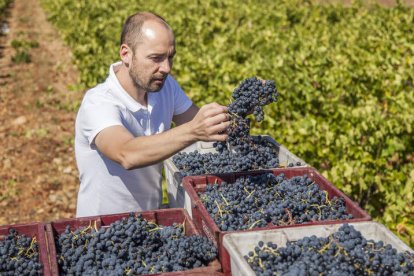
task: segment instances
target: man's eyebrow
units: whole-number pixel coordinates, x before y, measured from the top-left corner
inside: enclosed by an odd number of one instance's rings
[[[152,53],[148,55],[149,57],[156,56],[165,56],[165,53]]]
[[[164,53],[151,53],[147,56],[150,57],[160,57],[165,56],[168,54]],[[175,56],[176,52],[175,50],[174,52],[172,52],[170,56]]]

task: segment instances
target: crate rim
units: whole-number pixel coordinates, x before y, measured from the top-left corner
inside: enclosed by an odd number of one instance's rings
[[[240,251],[237,247],[236,240],[242,239],[247,240],[252,240],[252,236],[255,234],[262,234],[263,236],[268,235],[281,233],[287,238],[288,233],[284,232],[291,230],[285,228],[283,229],[269,229],[262,231],[254,233],[250,232],[241,232],[228,234],[224,235],[223,240],[223,247],[226,249],[230,256],[240,256],[240,261],[238,263],[241,269],[247,273],[247,275],[255,275],[249,264],[244,259]],[[359,221],[361,222],[343,223],[355,226],[373,225],[375,227],[391,236],[391,238],[395,240],[399,240],[404,248],[397,251],[401,252],[406,250],[414,254],[414,250],[412,249],[387,228],[383,224],[373,221]],[[335,228],[340,226],[331,224],[329,225],[312,225],[305,228],[310,229],[317,229],[323,227]],[[375,238],[369,237],[364,237],[367,239],[371,239],[375,240]],[[286,245],[280,245],[280,247],[284,247]],[[299,239],[293,239],[294,242]],[[395,248],[395,245],[392,246]],[[359,231],[361,230],[355,229]]]
[[[57,263],[57,254],[54,231],[58,231],[53,227],[56,223],[60,224],[78,221],[84,222],[96,220],[96,221],[113,217],[123,216],[126,217],[131,213],[138,215],[142,214],[144,215],[154,215],[155,219],[160,214],[166,215],[179,214],[183,215],[183,220],[192,231],[194,235],[202,235],[201,230],[200,232],[186,210],[183,208],[170,208],[168,209],[158,209],[143,211],[139,211],[119,213],[74,218],[58,219],[60,220],[51,221],[45,224],[45,235],[47,239],[48,247],[50,247],[50,253],[49,257],[50,261],[50,268],[52,272],[52,275],[59,275],[60,273],[59,267]],[[167,276],[182,275],[188,275],[200,273],[207,275],[213,274],[222,270],[222,267],[217,255],[216,259],[209,263],[209,266],[197,268],[191,270],[171,272],[156,274],[151,275],[163,275]],[[99,226],[102,227],[109,227],[109,225],[105,226]]]
[[[20,235],[23,234],[26,236],[29,234],[19,233],[19,230],[25,232],[27,231],[32,232],[30,238],[36,237],[38,246],[39,254],[39,261],[42,265],[42,269],[43,275],[53,275],[51,271],[52,271],[52,266],[50,258],[50,252],[46,230],[46,223],[36,221],[32,222],[22,223],[3,225],[0,226],[0,231],[7,231],[12,228],[16,230]]]

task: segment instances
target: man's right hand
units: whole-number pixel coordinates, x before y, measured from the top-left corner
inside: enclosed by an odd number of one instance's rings
[[[224,141],[227,139],[228,135],[226,131],[230,124],[228,110],[226,106],[223,106],[216,103],[211,103],[201,107],[200,109],[193,119],[189,123],[191,127],[191,131],[194,135],[196,140],[203,141]]]

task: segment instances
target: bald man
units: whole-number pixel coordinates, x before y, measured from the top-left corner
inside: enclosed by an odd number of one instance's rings
[[[193,104],[170,74],[175,54],[175,39],[173,31],[164,19],[157,15],[146,12],[140,12],[129,17],[123,27],[119,52],[121,61],[111,64],[106,81],[87,91],[82,102],[76,118],[75,153],[80,176],[80,185],[77,204],[77,217],[154,209],[159,208],[162,202],[161,179],[162,161],[196,141],[224,141],[227,137],[225,131],[229,124],[226,107],[215,103],[209,104],[199,108]],[[177,125],[170,129],[172,121]]]

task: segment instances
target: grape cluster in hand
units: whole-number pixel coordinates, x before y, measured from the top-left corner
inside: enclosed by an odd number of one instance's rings
[[[24,235],[19,235],[15,229],[11,228],[10,227],[9,234],[4,237],[4,240],[0,240],[0,275],[42,275],[42,266],[39,260],[39,254],[38,245],[35,237],[31,238]]]
[[[277,176],[270,173],[246,176],[239,177],[234,183],[208,184],[205,191],[198,194],[202,202],[210,215],[218,226],[220,230],[225,231],[243,230],[272,225],[277,226],[299,224],[316,221],[352,219],[352,215],[346,212],[345,203],[343,198],[334,197],[330,200],[326,191],[321,190],[313,180],[306,175],[302,176],[297,176],[287,179],[283,173]]]
[[[174,224],[170,226],[160,226],[146,220],[139,216],[131,214],[128,218],[124,218],[113,223],[107,228],[94,229],[93,227],[76,229],[73,233],[69,227],[57,238],[56,242],[58,253],[58,261],[61,273],[76,275],[126,275],[149,274],[186,270],[204,266],[216,258],[217,250],[211,241],[204,237],[195,235],[185,236],[183,224]]]
[[[276,102],[278,94],[275,86],[274,81],[270,80],[264,81],[260,80],[255,77],[250,78],[246,79],[233,91],[232,96],[234,100],[228,105],[228,109],[231,114],[235,114],[240,117],[245,118],[252,111],[256,120],[261,122],[264,118],[263,106],[267,105],[273,102]]]
[[[264,117],[263,107],[277,100],[278,93],[275,87],[274,81],[269,80],[265,81],[260,80],[255,77],[250,78],[246,79],[233,91],[232,96],[234,100],[228,105],[228,109],[231,119],[231,123],[227,131],[228,135],[228,138],[226,142],[217,142],[216,145],[219,145],[217,149],[219,152],[223,147],[230,151],[231,151],[229,147],[251,145],[252,143],[250,133],[250,120],[245,117],[252,112],[257,122],[263,121]]]
[[[266,244],[261,240],[252,252],[251,251],[244,257],[257,275],[361,275],[414,275],[414,254],[407,252],[399,252],[390,245],[386,245],[381,241],[368,240],[358,231],[351,225],[345,224],[340,227],[338,231],[326,238],[312,236],[303,238],[297,241],[288,241],[285,247],[278,248],[276,244],[269,242]]]
[[[232,95],[235,100],[228,105],[229,113],[231,117],[231,123],[227,131],[228,137],[227,142],[215,142],[214,147],[218,153],[210,153],[202,154],[197,151],[190,153],[179,153],[173,157],[173,162],[183,176],[219,173],[224,173],[244,171],[279,167],[278,153],[273,145],[259,136],[250,136],[250,119],[245,117],[252,112],[258,122],[264,119],[263,106],[277,101],[277,92],[273,81],[262,81],[254,77],[245,80],[235,89]],[[296,164],[290,163],[289,167],[302,164]]]

